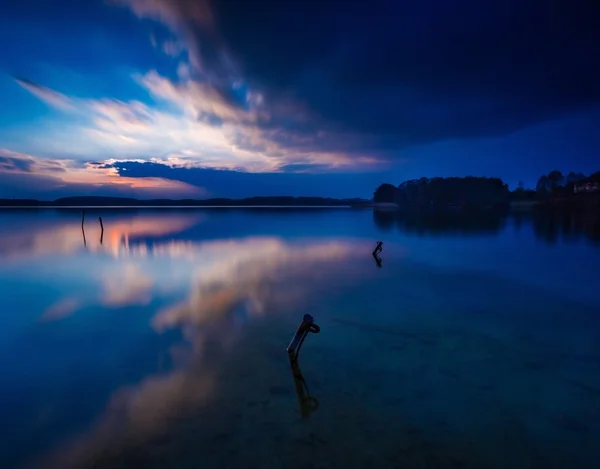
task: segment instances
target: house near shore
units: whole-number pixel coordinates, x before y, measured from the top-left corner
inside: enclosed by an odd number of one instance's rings
[[[591,181],[582,181],[574,185],[574,193],[600,193],[600,183]]]

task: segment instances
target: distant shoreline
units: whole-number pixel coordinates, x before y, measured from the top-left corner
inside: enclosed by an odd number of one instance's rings
[[[320,197],[298,197],[284,196],[262,197],[252,197],[240,199],[220,198],[214,198],[201,200],[193,199],[151,199],[143,200],[131,198],[111,197],[81,196],[77,197],[67,197],[49,201],[45,201],[34,199],[0,199],[0,208],[27,208],[31,209],[40,208],[92,208],[96,207],[107,208],[236,208],[281,207],[312,208],[350,207],[370,204],[369,200],[358,198],[349,198],[339,199]]]
[[[19,205],[0,205],[0,210],[5,209],[129,209],[133,208],[146,209],[198,209],[243,208],[276,208],[287,209],[292,208],[313,209],[311,208],[320,209],[342,208],[346,209],[353,208],[363,208],[362,206],[342,205],[251,205],[117,205],[113,206],[109,205],[105,206],[101,205],[90,205],[86,206],[82,205],[69,206],[61,205],[33,205],[29,206]],[[371,208],[371,206],[365,206],[365,208]]]

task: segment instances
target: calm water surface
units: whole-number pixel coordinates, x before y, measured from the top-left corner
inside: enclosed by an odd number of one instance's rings
[[[406,221],[367,210],[335,209],[204,209],[100,209],[87,211],[84,233],[79,210],[0,211],[0,396],[1,468],[187,468],[210,467],[255,468],[596,468],[600,467],[600,249],[597,224],[572,220],[542,220],[524,216],[517,218]],[[319,402],[315,411],[303,413],[285,349],[304,313],[311,313],[322,330],[306,339],[299,360],[309,393]],[[377,240],[384,241],[381,268],[370,255]],[[103,236],[96,216],[104,218]]]

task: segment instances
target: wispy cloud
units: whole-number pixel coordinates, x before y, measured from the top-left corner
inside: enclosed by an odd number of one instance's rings
[[[182,52],[184,50],[184,46],[178,41],[168,40],[163,43],[162,49],[164,53],[171,57],[175,58],[179,56]]]
[[[193,29],[198,28],[203,31],[214,39],[215,27],[214,17],[208,0],[174,0],[170,1],[158,0],[108,0],[111,4],[127,7],[137,16],[142,19],[152,19],[165,25],[181,39],[180,46],[188,52],[190,62],[198,73],[206,69],[201,58],[201,48]]]
[[[15,77],[15,81],[21,86],[43,101],[50,105],[63,110],[68,110],[70,111],[75,109],[72,99],[63,94],[25,79]]]
[[[109,3],[126,6],[130,8],[135,14],[141,18],[153,19],[164,23],[176,31],[181,30],[187,22],[195,23],[212,30],[214,23],[213,15],[208,0],[172,0],[168,1],[160,0],[109,0]]]
[[[263,107],[263,100],[260,94],[242,90],[238,99],[238,106],[234,105],[231,100],[225,99],[221,93],[207,81],[187,80],[177,84],[153,71],[137,78],[141,85],[149,91],[155,98],[175,105],[185,112],[187,116],[193,119],[200,119],[203,115],[214,116],[221,120],[229,122],[238,122],[255,123],[260,119],[269,120],[269,115]]]

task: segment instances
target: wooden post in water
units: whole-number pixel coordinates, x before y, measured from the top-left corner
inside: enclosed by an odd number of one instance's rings
[[[102,245],[103,241],[103,233],[104,231],[102,219],[103,218],[99,217],[99,221],[101,228],[101,234],[100,241],[100,245]]]
[[[382,244],[383,244],[380,240],[379,242],[378,240],[377,245],[373,252],[372,251],[373,256],[378,255],[381,251],[382,253]]]
[[[81,223],[82,233],[83,235],[84,247],[88,247],[87,246],[85,235],[84,227],[85,213],[85,209],[83,209],[82,212],[82,219]]]

